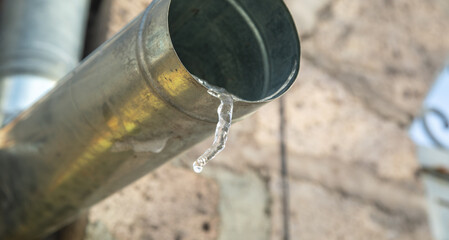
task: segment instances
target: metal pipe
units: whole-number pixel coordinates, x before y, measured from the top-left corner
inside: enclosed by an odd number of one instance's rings
[[[63,225],[97,202],[164,163],[213,133],[217,121],[216,110],[220,101],[207,93],[207,85],[193,78],[192,73],[210,83],[224,88],[235,96],[233,118],[241,118],[284,93],[294,81],[298,73],[300,49],[297,33],[291,17],[283,2],[279,0],[190,0],[155,0],[144,12],[119,33],[100,47],[68,75],[45,97],[0,131],[0,239],[22,239],[45,236]]]
[[[0,118],[2,123],[7,123],[22,111],[30,106],[52,88],[56,82],[76,66],[80,60],[84,38],[85,27],[89,8],[89,0],[67,0],[63,1],[57,0],[5,0],[0,2]]]

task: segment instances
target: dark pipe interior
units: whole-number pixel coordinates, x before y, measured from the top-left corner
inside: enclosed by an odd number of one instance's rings
[[[172,0],[169,15],[169,28],[174,47],[181,61],[191,73],[212,84],[223,88],[244,100],[253,101],[264,99],[271,96],[275,97],[285,91],[293,81],[286,83],[289,79],[296,77],[299,66],[300,48],[295,26],[282,0]]]

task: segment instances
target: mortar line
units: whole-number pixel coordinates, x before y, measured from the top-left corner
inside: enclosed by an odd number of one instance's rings
[[[282,96],[279,101],[280,126],[280,160],[281,166],[280,171],[281,175],[282,199],[282,215],[283,235],[282,240],[290,240],[289,217],[290,208],[289,203],[289,188],[287,163],[288,159],[287,160],[286,143],[286,136],[285,131],[286,123],[284,102],[284,98]]]

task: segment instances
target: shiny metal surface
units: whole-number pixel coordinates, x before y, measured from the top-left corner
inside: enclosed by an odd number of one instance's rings
[[[0,114],[1,122],[6,123],[19,113],[30,106],[48,91],[49,87],[65,75],[77,65],[80,59],[84,41],[84,35],[90,0],[5,0],[0,2]]]
[[[0,108],[3,123],[8,123],[24,109],[29,107],[48,92],[56,85],[56,81],[47,78],[34,75],[22,74],[12,75],[3,77],[1,81],[0,94]]]
[[[109,41],[104,44],[70,73],[45,97],[0,131],[0,239],[23,239],[44,236],[60,227],[97,202],[152,170],[213,133],[217,121],[216,110],[220,101],[207,93],[207,88],[194,78],[191,73],[209,82],[223,87],[238,97],[234,107],[234,118],[240,118],[252,112],[265,103],[277,97],[290,87],[298,73],[300,48],[295,26],[283,2],[275,0],[211,0],[207,1],[155,0],[145,12]]]

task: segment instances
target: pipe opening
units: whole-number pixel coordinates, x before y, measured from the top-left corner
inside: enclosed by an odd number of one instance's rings
[[[172,43],[181,61],[189,72],[205,80],[210,84],[224,88],[229,92],[245,101],[256,101],[272,99],[283,93],[294,81],[298,71],[300,50],[299,41],[293,21],[287,9],[282,1],[278,0],[172,0],[169,12],[169,26]]]

